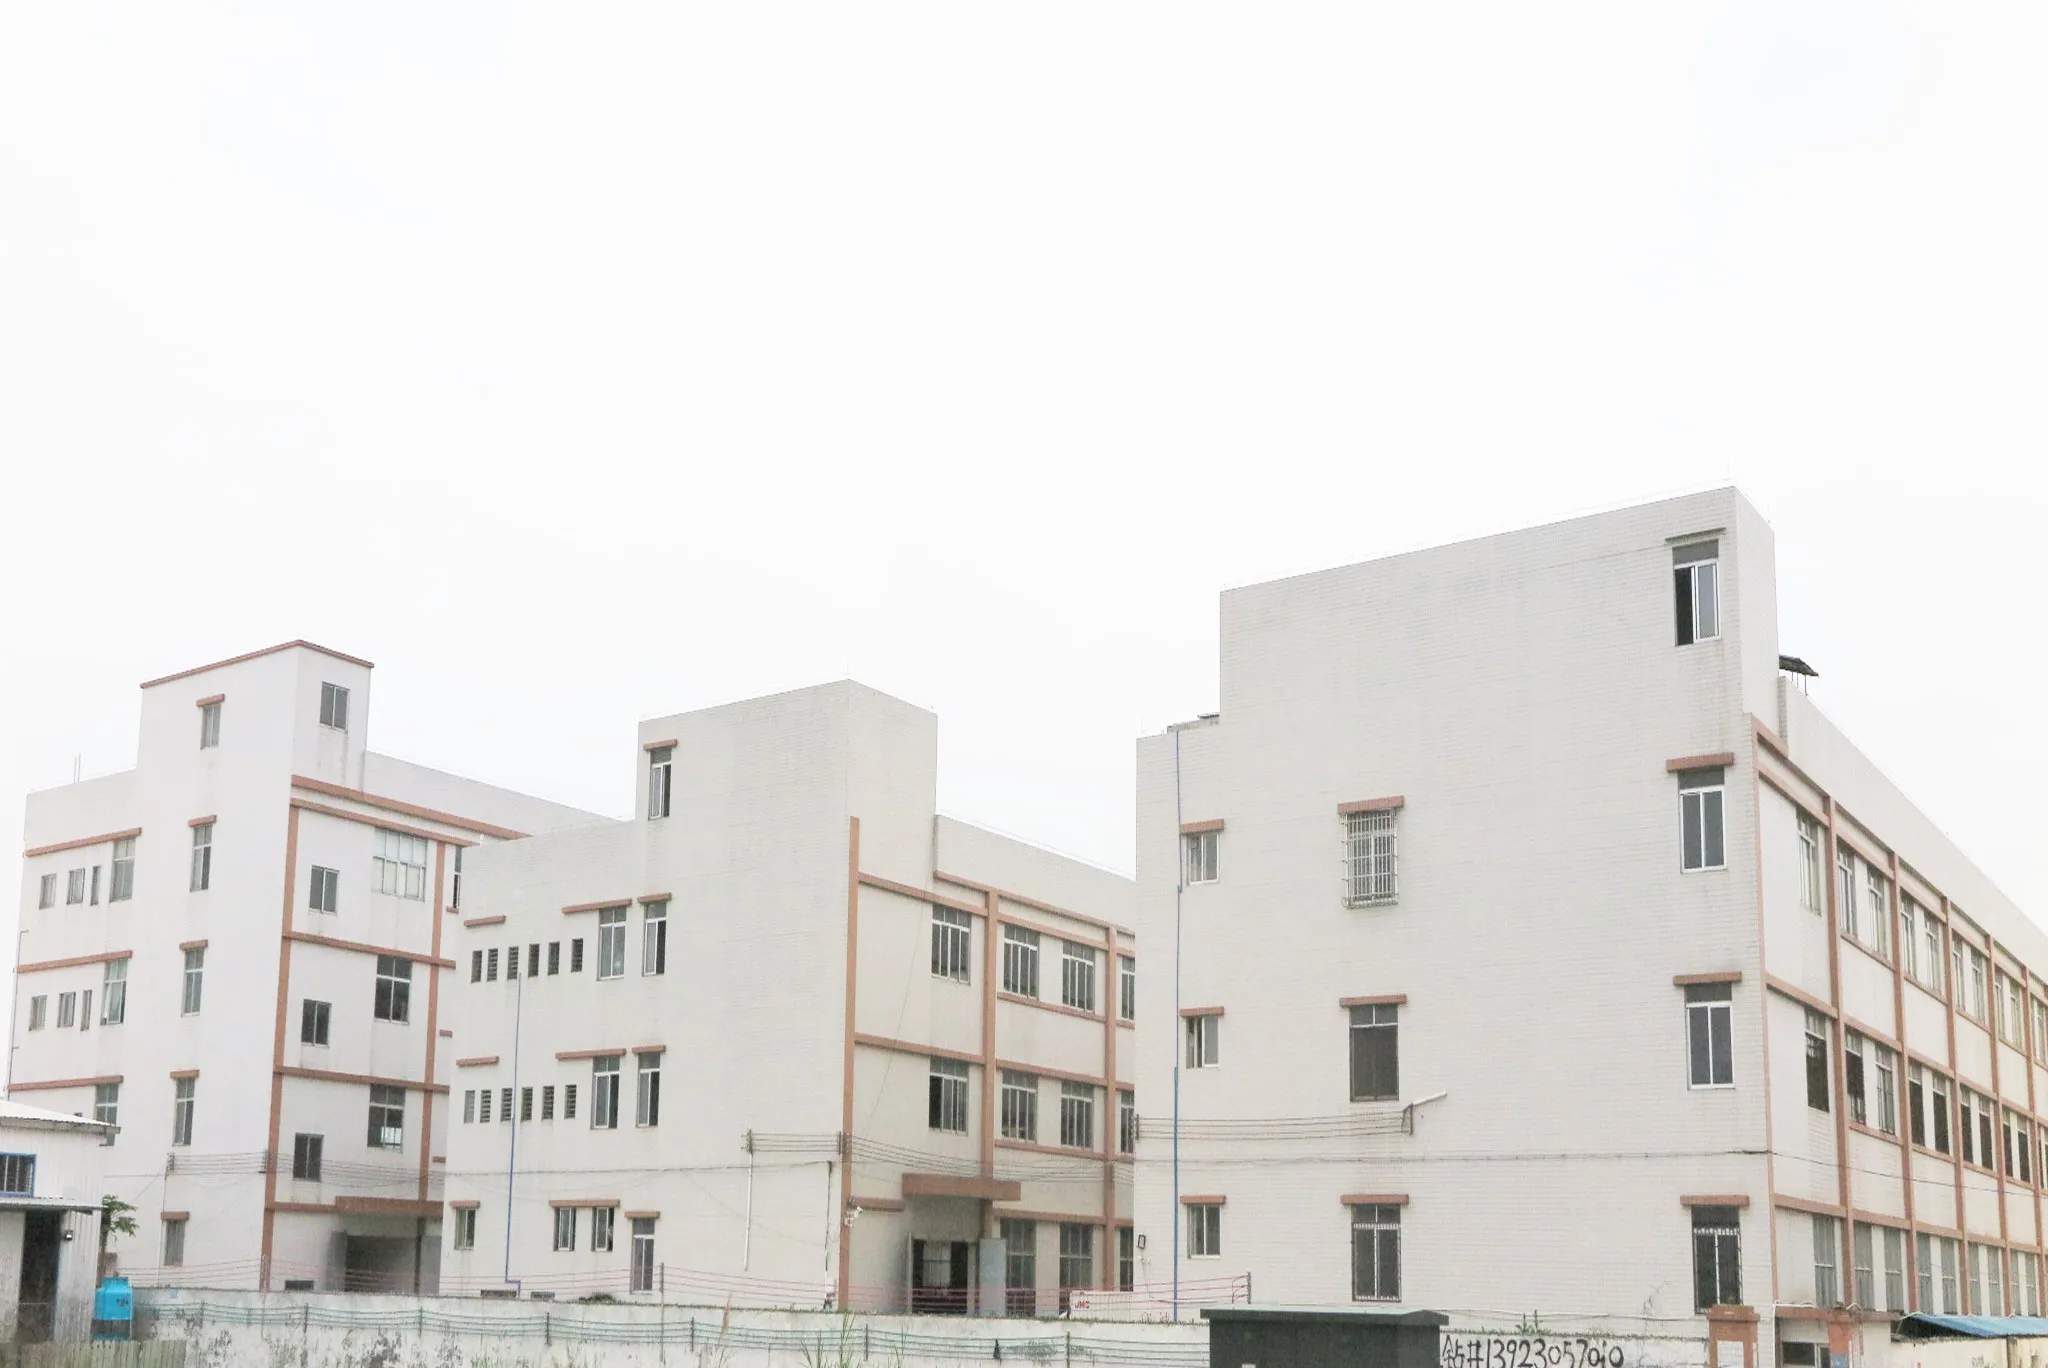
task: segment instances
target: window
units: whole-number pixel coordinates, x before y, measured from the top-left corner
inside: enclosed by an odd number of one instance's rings
[[[559,974],[560,970],[560,954],[561,944],[558,940],[547,944],[547,974],[551,976]]]
[[[402,1023],[409,1021],[409,996],[412,967],[411,960],[399,956],[377,955],[374,1019]]]
[[[478,1123],[487,1124],[492,1120],[493,1100],[493,1093],[491,1089],[485,1088],[479,1091],[478,1115]]]
[[[934,1058],[930,1062],[928,1090],[928,1127],[933,1130],[965,1134],[967,1130],[968,1092],[968,1066],[960,1061]]]
[[[1992,1109],[1988,1099],[1968,1088],[1959,1088],[1959,1104],[1961,1119],[1961,1147],[1963,1160],[1989,1169],[1996,1167],[1996,1155],[1994,1146]]]
[[[426,887],[427,840],[423,837],[377,828],[374,833],[373,891],[413,900],[424,900]]]
[[[86,884],[87,872],[84,867],[68,871],[66,901],[67,905],[84,903],[86,899],[87,882]]]
[[[556,1089],[554,1085],[544,1085],[541,1092],[541,1120],[546,1121],[554,1119],[555,1113],[555,1107]]]
[[[309,896],[309,905],[312,911],[335,913],[338,907],[338,870],[314,865],[311,870]]]
[[[666,946],[666,932],[668,905],[666,899],[643,904],[643,941],[642,976],[657,976],[665,973]],[[538,969],[538,944],[531,946],[529,973]]]
[[[1190,1258],[1216,1258],[1221,1256],[1220,1238],[1221,1204],[1193,1203],[1186,1206],[1188,1251]]]
[[[1220,1063],[1220,1013],[1210,1012],[1184,1017],[1185,1048],[1185,1066],[1190,1069],[1217,1067]]]
[[[462,1120],[463,1124],[473,1124],[476,1120],[477,1089],[467,1089],[464,1094]]]
[[[500,1088],[499,1099],[499,1117],[501,1124],[510,1124],[513,1119],[513,1089],[510,1085]]]
[[[1935,1295],[1935,1281],[1936,1267],[1932,1236],[1926,1233],[1918,1233],[1916,1237],[1917,1274],[1916,1283],[1916,1306],[1918,1310],[1931,1312],[1937,1310]]]
[[[671,808],[674,747],[670,745],[649,749],[648,818],[652,820],[668,817]]]
[[[499,960],[500,950],[493,946],[485,951],[485,981],[494,982],[498,980]]]
[[[93,999],[93,990],[85,990],[80,995],[81,999],[78,1026],[80,1030],[88,1030],[92,1022],[93,1013],[92,1009]]]
[[[1095,1098],[1096,1090],[1093,1085],[1068,1081],[1062,1083],[1061,1108],[1061,1144],[1066,1147],[1087,1149],[1093,1147]]]
[[[654,1290],[655,1262],[655,1219],[651,1217],[633,1217],[631,1230],[632,1240],[630,1272],[630,1291],[646,1292]]]
[[[218,747],[222,704],[218,701],[200,705],[200,732],[199,745],[201,749]]]
[[[1988,1021],[1986,985],[1987,961],[1983,951],[1952,937],[1954,974],[1954,1003],[1957,1010],[1980,1022]]]
[[[1131,1090],[1121,1088],[1118,1092],[1118,1152],[1129,1154],[1134,1153],[1138,1134],[1138,1116],[1135,1106],[1135,1093]]]
[[[591,1251],[596,1252],[611,1252],[614,1247],[614,1233],[617,1211],[616,1207],[600,1206],[591,1208]]]
[[[1924,957],[1920,982],[1938,995],[1941,987],[1941,972],[1943,961],[1942,946],[1943,926],[1927,909],[1921,909],[1920,919],[1923,936]]]
[[[76,1022],[77,993],[73,992],[59,993],[58,1002],[57,1029],[71,1028]]]
[[[1841,933],[1854,941],[1863,939],[1860,927],[1858,893],[1856,879],[1856,856],[1843,846],[1837,850],[1838,878],[1838,911]]]
[[[162,1264],[167,1267],[176,1267],[184,1265],[187,1218],[168,1218],[163,1221],[163,1243]]]
[[[1813,1233],[1814,1281],[1815,1305],[1830,1309],[1842,1303],[1838,1279],[1840,1248],[1839,1220],[1833,1217],[1816,1215],[1811,1218]]]
[[[209,821],[196,824],[192,827],[192,840],[190,890],[203,891],[210,887],[211,855],[214,823]]]
[[[32,1196],[34,1192],[35,1155],[29,1154],[7,1153],[0,1155],[0,1194],[16,1196]]]
[[[1398,896],[1397,863],[1398,808],[1384,808],[1346,814],[1346,904],[1351,908],[1395,903]]]
[[[1117,1226],[1118,1252],[1118,1290],[1128,1292],[1134,1290],[1135,1268],[1135,1229],[1129,1225]]]
[[[292,1176],[297,1179],[315,1182],[321,1181],[324,1138],[321,1134],[295,1134]]]
[[[1014,1317],[1027,1317],[1036,1315],[1036,1224],[1031,1220],[1001,1217],[999,1231],[1005,1245],[1005,1314]]]
[[[533,1121],[534,1089],[530,1084],[520,1088],[520,1106],[519,1119],[522,1124]]]
[[[302,1001],[302,1024],[301,1043],[322,1046],[328,1045],[330,1014],[330,1003],[308,999]]]
[[[1882,1133],[1893,1136],[1897,1133],[1897,1110],[1896,1087],[1897,1055],[1889,1047],[1873,1044],[1870,1049],[1876,1086],[1874,1103],[1875,1124]]]
[[[514,945],[507,949],[505,959],[505,977],[508,982],[517,980],[520,976],[520,946]]]
[[[2048,1004],[2037,998],[2030,997],[2032,1028],[2031,1051],[2036,1062],[2048,1063]]]
[[[1809,815],[1802,811],[1797,814],[1797,826],[1801,860],[1800,906],[1816,914],[1824,911],[1821,877],[1821,829],[1819,823]]]
[[[1062,1003],[1066,1006],[1089,1012],[1096,1011],[1096,951],[1089,946],[1063,940],[1062,973]]]
[[[93,1120],[110,1125],[118,1125],[119,1083],[96,1084],[93,1114]],[[112,1143],[111,1137],[103,1143]]]
[[[1900,900],[1900,940],[1903,970],[1907,978],[1916,982],[1920,981],[1922,974],[1920,958],[1920,941],[1917,908],[1911,899],[1902,894]]]
[[[1184,884],[1190,885],[1217,881],[1218,877],[1218,865],[1220,830],[1183,833],[1182,839],[1184,862]]]
[[[2011,977],[2001,973],[1996,976],[1998,1003],[1998,1022],[1999,1034],[2007,1043],[2023,1048],[2025,1039],[2025,1018],[2022,991],[2017,981]]]
[[[182,983],[181,1015],[191,1015],[200,1013],[203,993],[204,947],[195,947],[184,951],[184,969]]]
[[[1003,1138],[1031,1142],[1037,1140],[1037,1116],[1038,1082],[1037,1075],[1006,1069],[1001,1071],[1000,1114],[1000,1131]]]
[[[971,982],[971,915],[959,910],[935,905],[932,909],[931,944],[931,971],[933,976],[965,983]]]
[[[374,1084],[370,1086],[367,1145],[372,1148],[399,1149],[403,1147],[405,1114],[405,1090],[400,1086]]]
[[[1858,1223],[1852,1229],[1852,1245],[1854,1288],[1854,1305],[1865,1308],[1877,1307],[1873,1231],[1869,1225]]]
[[[620,1055],[603,1055],[593,1059],[593,1089],[592,1128],[617,1129],[620,1080]]]
[[[1805,1013],[1805,1063],[1807,1104],[1813,1109],[1825,1112],[1831,1108],[1828,1068],[1828,1056],[1830,1044],[1830,1024],[1829,1019],[1809,1007]]]
[[[98,905],[100,901],[101,873],[101,866],[96,864],[90,867],[90,888],[88,900],[90,905]]]
[[[453,1208],[454,1224],[453,1247],[458,1250],[474,1250],[476,1238],[477,1208],[473,1206]]]
[[[1674,547],[1673,555],[1677,639],[1676,644],[1682,646],[1719,638],[1718,540],[1707,540]]]
[[[1352,1207],[1352,1286],[1354,1300],[1400,1300],[1400,1206],[1392,1204],[1362,1204]]]
[[[1038,997],[1040,936],[1037,932],[1006,924],[1003,929],[1002,991],[1016,995],[1033,998]]]
[[[1135,1022],[1136,967],[1134,957],[1120,955],[1118,959],[1119,965],[1119,1019]]]
[[[43,910],[55,906],[57,875],[52,872],[41,877],[38,907]]]
[[[173,1146],[190,1146],[192,1138],[196,1097],[196,1079],[192,1077],[174,1078],[174,1109],[171,1142]]]
[[[1694,1282],[1696,1311],[1706,1311],[1716,1305],[1741,1305],[1740,1212],[1736,1207],[1700,1206],[1692,1208]]]
[[[2013,1264],[2013,1313],[2017,1315],[2039,1316],[2042,1311],[2039,1257],[2030,1251],[2015,1250],[2012,1254]]]
[[[1093,1244],[1094,1226],[1081,1223],[1062,1223],[1060,1227],[1060,1247],[1058,1268],[1059,1284],[1062,1289],[1085,1289],[1094,1286],[1093,1263]]]
[[[1940,1275],[1943,1311],[1948,1314],[1957,1314],[1960,1309],[1958,1267],[1959,1257],[1958,1241],[1948,1237],[1936,1237],[1936,1243],[1940,1251]]]
[[[563,1089],[563,1106],[562,1117],[566,1120],[572,1120],[576,1118],[577,1104],[577,1084],[564,1084]]]
[[[1980,1244],[1973,1243],[1968,1246],[1970,1313],[1978,1315],[2003,1315],[2005,1311],[2001,1280],[2001,1259],[1999,1250]]]
[[[2032,1183],[2033,1160],[2031,1127],[2026,1119],[2010,1111],[2003,1113],[2002,1135],[2006,1173],[2024,1183]]]
[[[1692,872],[1725,868],[1724,827],[1723,815],[1725,770],[1719,768],[1704,768],[1679,772],[1678,778],[1681,806],[1682,871]]]
[[[129,900],[133,896],[134,869],[136,842],[133,836],[116,841],[113,846],[108,902]]]
[[[484,964],[484,951],[480,949],[472,950],[471,971],[471,983],[483,982]]]
[[[1865,889],[1868,899],[1868,916],[1872,947],[1881,956],[1889,960],[1892,952],[1892,931],[1890,905],[1890,880],[1874,866],[1868,868]]]
[[[105,962],[102,997],[102,1024],[121,1024],[125,1019],[125,1003],[128,960],[122,959]]]
[[[323,681],[321,688],[321,696],[319,720],[321,725],[339,730],[346,730],[349,692],[347,688]]]
[[[577,1215],[578,1209],[572,1206],[562,1206],[554,1208],[554,1225],[553,1248],[557,1251],[573,1251],[576,1243]]]
[[[1725,982],[1687,985],[1684,990],[1687,1023],[1688,1079],[1691,1089],[1732,1086],[1732,984]]]
[[[528,962],[527,973],[528,977],[538,977],[541,972],[540,963],[541,947],[539,943],[530,943],[528,947]],[[661,965],[665,968],[665,934],[662,941]],[[662,972],[663,968],[658,968],[655,972]],[[666,908],[664,903],[663,908],[664,917]]]
[[[661,1078],[663,1051],[652,1051],[636,1055],[636,1125],[640,1127],[653,1127],[659,1125]]]
[[[625,955],[626,907],[619,906],[600,910],[597,978],[604,979],[623,977],[625,970]]]
[[[1394,1004],[1371,1004],[1351,1007],[1350,1012],[1350,1088],[1352,1101],[1397,1099],[1399,1095],[1398,1048],[1398,1006]]]
[[[1880,1227],[1883,1245],[1885,1310],[1907,1311],[1905,1292],[1905,1231],[1889,1227]]]
[[[45,1028],[47,1013],[47,995],[36,995],[31,998],[27,1029],[31,1031],[41,1030]]]

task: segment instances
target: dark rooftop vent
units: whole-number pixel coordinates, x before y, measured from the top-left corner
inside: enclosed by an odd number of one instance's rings
[[[1817,678],[1819,673],[1805,661],[1795,656],[1780,655],[1778,664],[1781,671],[1803,676]]]

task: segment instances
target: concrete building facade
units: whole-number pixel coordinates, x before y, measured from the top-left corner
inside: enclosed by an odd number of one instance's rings
[[[589,821],[596,816],[410,764],[369,750],[371,664],[302,641],[144,683],[135,768],[29,795],[7,1092],[12,1098],[110,1123],[106,1187],[138,1208],[139,1233],[114,1247],[123,1270],[137,1277],[232,1287],[433,1288],[450,1030],[441,1001],[465,854],[484,844]]]
[[[1074,1291],[1114,1287],[1131,1276],[1130,1163],[1136,956],[1129,880],[937,814],[937,719],[928,712],[848,681],[650,721],[639,726],[636,817],[472,852],[461,932],[446,943],[457,970],[451,1005],[462,1023],[452,1086],[443,1286],[818,1306],[1049,1313]]]
[[[1914,1309],[2040,1313],[2048,1143],[2048,938],[1830,724],[1801,689],[1803,664],[1779,653],[1772,532],[1739,493],[1724,490],[1235,590],[1222,596],[1220,711],[1139,743],[1138,927],[1149,945],[1181,959],[1177,998],[1164,984],[1141,1000],[1139,1088],[1148,1103],[1137,1165],[1141,1280],[1192,1282],[1220,1265],[1248,1270],[1262,1302],[1365,1302],[1482,1315],[1606,1313],[1709,1339],[1745,1363],[1807,1363],[1849,1344],[1858,1323]]]

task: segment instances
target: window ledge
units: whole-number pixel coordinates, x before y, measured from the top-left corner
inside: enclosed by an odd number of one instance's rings
[[[1361,899],[1345,898],[1343,904],[1347,910],[1356,910],[1399,906],[1399,900],[1397,896],[1388,898]]]

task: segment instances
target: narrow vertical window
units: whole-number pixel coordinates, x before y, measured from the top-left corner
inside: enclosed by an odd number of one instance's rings
[[[1831,1022],[1824,1016],[1808,1007],[1805,1013],[1805,1064],[1807,1101],[1810,1108],[1824,1112],[1831,1109],[1828,1063]]]
[[[1877,1290],[1874,1235],[1872,1226],[1860,1222],[1853,1225],[1852,1232],[1853,1275],[1856,1305],[1866,1308],[1876,1307]]]
[[[56,901],[56,887],[57,875],[53,873],[41,875],[38,909],[47,909],[53,907]]]
[[[1353,1101],[1399,1099],[1398,1040],[1398,1006],[1394,1004],[1372,1004],[1350,1007],[1350,1096]]]
[[[1802,810],[1796,816],[1801,863],[1800,904],[1806,910],[1817,913],[1824,912],[1821,878],[1821,829],[1819,823]]]
[[[315,1182],[321,1181],[324,1144],[324,1135],[300,1133],[294,1136],[294,1155],[292,1176],[296,1179]]]
[[[453,849],[453,865],[450,888],[449,907],[450,912],[459,911],[461,906],[464,856],[464,847],[456,844]]]
[[[348,704],[349,692],[347,688],[331,683],[322,682],[319,722],[322,726],[346,731],[348,723]]]
[[[658,976],[665,973],[666,946],[666,933],[668,914],[667,899],[643,904],[643,939],[642,976]]]
[[[1851,1030],[1845,1035],[1844,1058],[1844,1088],[1849,1108],[1850,1120],[1858,1124],[1868,1124],[1868,1110],[1865,1092],[1865,1051],[1868,1043],[1860,1033]]]
[[[1400,1297],[1401,1247],[1400,1240],[1400,1206],[1392,1204],[1361,1204],[1352,1207],[1352,1279],[1354,1300],[1398,1301]]]
[[[162,1264],[167,1267],[179,1267],[185,1263],[186,1230],[189,1218],[166,1218],[163,1223],[163,1243]]]
[[[129,963],[127,959],[107,961],[104,968],[102,999],[102,1024],[121,1024],[125,1019],[126,981]]]
[[[1036,1222],[1026,1219],[1003,1217],[1000,1221],[1000,1234],[1005,1246],[1005,1313],[1012,1317],[1036,1316],[1036,1242]]]
[[[1725,868],[1724,813],[1725,771],[1717,767],[1681,771],[1678,775],[1681,819],[1682,869],[1687,872]]]
[[[615,1207],[600,1206],[591,1208],[591,1238],[590,1247],[593,1252],[612,1252],[614,1247],[614,1230],[617,1212]]]
[[[113,847],[110,876],[109,902],[129,900],[133,896],[136,843],[135,838],[131,837],[115,841]]]
[[[1130,1154],[1135,1152],[1139,1129],[1138,1114],[1136,1110],[1134,1090],[1120,1089],[1118,1093],[1118,1148],[1120,1153]]]
[[[599,910],[599,936],[597,978],[604,979],[623,977],[625,970],[625,941],[627,908],[623,905]]]
[[[1039,996],[1039,960],[1040,938],[1037,932],[1013,925],[1003,926],[1002,991],[1019,996],[1034,998]]]
[[[663,1051],[651,1051],[636,1055],[637,1075],[636,1124],[640,1127],[656,1127],[659,1123]]]
[[[84,904],[86,900],[87,884],[87,870],[83,867],[69,871],[67,881],[66,904],[71,905]]]
[[[174,1110],[171,1140],[172,1146],[189,1147],[192,1142],[196,1096],[196,1077],[180,1077],[174,1079]]]
[[[462,1117],[462,1123],[471,1125],[476,1119],[477,1089],[472,1089],[465,1090]]]
[[[971,983],[971,942],[973,919],[970,913],[934,904],[932,908],[931,937],[931,971],[933,976],[963,983]]]
[[[181,1011],[184,1016],[200,1013],[203,993],[204,947],[195,947],[184,951],[184,964]]]
[[[561,1206],[554,1209],[554,1225],[553,1248],[557,1251],[573,1251],[576,1245],[577,1219],[578,1208],[571,1206]]]
[[[1119,955],[1119,1018],[1124,1021],[1135,1021],[1136,1005],[1136,965],[1134,957]]]
[[[200,737],[199,744],[201,749],[216,748],[219,742],[222,703],[218,701],[203,704],[200,709]]]
[[[555,1118],[555,1107],[556,1089],[554,1085],[544,1085],[541,1092],[541,1121],[548,1121]]]
[[[648,819],[653,820],[667,817],[670,812],[672,796],[673,746],[661,746],[648,751],[649,770],[648,777]]]
[[[459,1207],[454,1210],[455,1228],[453,1239],[453,1247],[458,1250],[471,1250],[475,1248],[477,1207]]]
[[[655,1219],[651,1217],[632,1217],[632,1242],[630,1272],[630,1290],[637,1292],[653,1291],[655,1278]]]
[[[1811,1218],[1813,1231],[1814,1284],[1815,1305],[1829,1309],[1841,1304],[1841,1294],[1839,1281],[1840,1231],[1838,1218],[1816,1215]]]
[[[1004,1068],[1001,1072],[1000,1115],[1000,1130],[1003,1138],[1034,1143],[1038,1135],[1037,1120],[1038,1078],[1033,1074]]]
[[[571,939],[570,946],[570,960],[569,973],[582,973],[584,956],[583,947],[583,939],[579,937]]]
[[[948,1059],[932,1058],[929,1067],[928,1096],[928,1129],[963,1134],[967,1133],[969,1066],[964,1062]]]
[[[1218,1258],[1222,1255],[1220,1233],[1222,1205],[1213,1203],[1190,1203],[1184,1208],[1187,1214],[1187,1239],[1190,1258]]]
[[[1060,1225],[1060,1244],[1058,1275],[1062,1295],[1062,1310],[1067,1309],[1065,1293],[1072,1290],[1093,1288],[1095,1282],[1093,1246],[1095,1227],[1088,1224],[1067,1222]]]
[[[1865,893],[1867,897],[1872,946],[1880,956],[1888,960],[1892,958],[1892,922],[1890,906],[1890,880],[1874,866],[1866,869]]]
[[[1096,980],[1097,962],[1096,951],[1087,945],[1069,941],[1062,941],[1062,1005],[1091,1013],[1096,1010]]]
[[[302,1001],[302,1043],[326,1047],[329,1041],[330,1003],[307,999]]]
[[[1718,540],[1707,540],[1674,547],[1673,554],[1677,644],[1682,646],[1719,637]]]
[[[1689,1085],[1692,1089],[1732,1086],[1732,984],[1722,983],[1688,984],[1685,989]]]
[[[561,945],[560,941],[548,942],[547,948],[546,973],[551,976],[559,975],[561,957],[560,953]]]
[[[1837,851],[1838,890],[1837,907],[1841,933],[1851,940],[1863,940],[1859,913],[1859,903],[1856,876],[1856,857],[1848,848],[1840,847]]]
[[[196,824],[192,827],[192,844],[190,890],[203,891],[210,887],[211,856],[214,827],[214,823],[210,821]]]
[[[1889,1227],[1880,1227],[1883,1243],[1885,1308],[1894,1311],[1907,1311],[1905,1292],[1905,1231]]]
[[[621,1056],[606,1055],[593,1058],[591,1126],[600,1129],[615,1129],[618,1125]]]
[[[378,1020],[400,1023],[409,1021],[409,996],[412,968],[412,962],[404,957],[385,955],[377,955],[375,994],[373,1016]]]
[[[1695,1309],[1704,1313],[1717,1305],[1741,1305],[1740,1210],[1732,1207],[1701,1206],[1692,1208]]]

